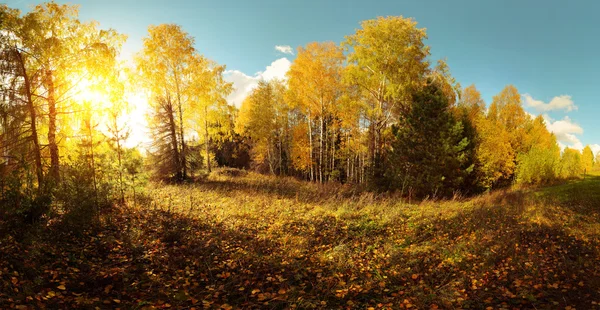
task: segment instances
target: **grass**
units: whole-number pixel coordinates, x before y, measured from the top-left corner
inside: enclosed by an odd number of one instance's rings
[[[569,307],[583,309],[599,308],[600,298],[600,174],[541,189],[508,189],[458,201],[428,201],[410,204],[393,195],[378,195],[339,185],[317,185],[290,179],[250,174],[215,173],[197,184],[177,185],[153,184],[137,207],[120,207],[102,216],[103,223],[78,235],[62,230],[59,223],[20,235],[9,234],[0,239],[0,303],[6,307],[22,305],[55,308],[242,308],[387,308],[558,309]]]

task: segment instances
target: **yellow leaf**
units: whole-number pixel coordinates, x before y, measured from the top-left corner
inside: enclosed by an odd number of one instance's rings
[[[61,286],[60,284],[57,288],[60,290],[66,290],[66,287],[65,286],[61,284]]]

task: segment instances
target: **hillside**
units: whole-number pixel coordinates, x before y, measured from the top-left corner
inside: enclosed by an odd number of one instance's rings
[[[179,185],[153,184],[136,199],[137,206],[116,207],[101,214],[100,224],[69,232],[58,220],[24,229],[16,227],[2,231],[0,238],[0,304],[8,308],[118,308],[128,309],[173,308],[181,309],[220,308],[420,308],[482,308],[593,309],[600,303],[600,176],[596,175],[555,186],[538,189],[514,189],[494,192],[470,199],[408,203],[388,194],[358,193],[351,188],[333,184],[321,186],[309,183],[229,170],[222,170],[195,184]]]

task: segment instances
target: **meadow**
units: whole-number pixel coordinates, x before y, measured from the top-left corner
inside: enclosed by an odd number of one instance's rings
[[[318,185],[289,178],[279,178],[223,168],[194,183],[172,185],[153,183],[126,206],[120,206],[101,212],[100,223],[80,230],[69,230],[57,220],[22,231],[15,228],[0,235],[0,303],[10,308],[112,308],[135,309],[172,308],[181,309],[282,308],[433,309],[503,309],[524,308],[547,309],[591,309],[600,307],[600,216],[600,178],[598,174],[548,187],[505,189],[470,198],[443,200],[406,201],[392,194],[376,194],[337,184]]]

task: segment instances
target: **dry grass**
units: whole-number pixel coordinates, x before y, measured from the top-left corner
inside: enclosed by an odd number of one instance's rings
[[[80,285],[82,275],[65,275],[65,286],[86,297],[83,301],[63,292],[62,304],[51,298],[42,303],[53,306],[116,306],[114,298],[125,308],[177,307],[216,308],[408,308],[519,308],[562,309],[569,307],[592,310],[600,300],[600,253],[599,242],[600,178],[596,176],[544,189],[505,190],[459,201],[425,201],[418,204],[409,204],[392,195],[378,195],[339,185],[321,186],[291,179],[274,178],[255,174],[217,173],[196,184],[178,185],[153,184],[137,207],[117,210],[104,216],[105,224],[99,231],[92,231],[84,238],[91,238],[110,254],[91,252],[86,260],[71,260],[68,267],[86,271],[84,283],[98,289],[87,289]],[[48,286],[47,281],[36,285],[32,279],[29,289],[35,291]],[[26,300],[24,294],[10,293],[12,300]],[[20,244],[18,249],[32,251],[33,246]],[[62,246],[70,253],[78,253],[72,246]],[[51,240],[46,240],[45,247],[52,248]]]
[[[409,304],[422,308],[437,306],[447,308],[514,307],[563,307],[568,306],[593,307],[592,302],[600,302],[598,257],[599,217],[600,200],[588,194],[600,192],[600,179],[594,177],[540,190],[505,190],[462,201],[427,201],[416,204],[409,204],[389,195],[355,192],[350,188],[337,185],[320,186],[290,179],[279,179],[253,174],[235,177],[213,175],[205,183],[183,186],[158,186],[151,191],[156,203],[153,207],[223,228],[229,232],[246,234],[253,242],[239,244],[239,261],[256,261],[249,269],[258,274],[270,269],[272,277],[279,276],[289,279],[275,286],[263,279],[232,276],[245,272],[243,267],[227,269],[233,275],[226,281],[215,279],[213,285],[225,284],[229,292],[238,290],[248,282],[261,291],[283,287],[287,295],[268,298],[271,304],[302,307],[385,306],[397,307]],[[242,306],[241,299],[260,304],[253,294],[225,293],[220,301]]]

